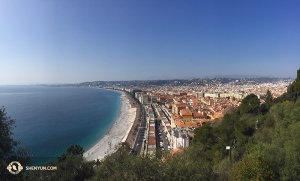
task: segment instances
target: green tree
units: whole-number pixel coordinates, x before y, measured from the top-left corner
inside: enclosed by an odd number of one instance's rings
[[[269,181],[274,180],[278,180],[278,179],[273,171],[267,163],[264,157],[260,155],[258,155],[250,154],[245,157],[234,165],[230,173],[230,180],[254,180],[252,181],[259,180],[264,180]]]
[[[283,94],[283,95],[276,99],[275,98],[275,102],[282,102],[287,100],[292,101],[296,101],[296,100],[300,95],[300,69],[298,69],[297,72],[297,76],[295,80],[287,87],[287,92]]]
[[[256,95],[255,94],[252,94],[248,95],[243,99],[241,104],[239,108],[241,114],[250,113],[258,114],[257,113],[259,112],[260,106],[260,101]]]
[[[122,149],[117,150],[117,152],[107,157],[101,161],[95,175],[93,179],[96,180],[114,181],[115,180],[141,181],[156,180],[158,181],[163,180],[207,180],[215,180],[212,168],[211,166],[211,162],[207,161],[200,153],[191,148],[189,149],[172,155],[170,154],[163,154],[164,159],[159,158],[155,155],[142,157],[143,156],[135,156],[130,154]]]
[[[67,150],[66,149],[68,155],[74,155],[74,156],[78,155],[83,156],[84,151],[82,147],[79,145],[72,145],[68,147]]]
[[[213,133],[213,129],[210,125],[206,124],[204,126],[197,128],[194,131],[194,137],[193,142],[198,145],[200,146],[201,144],[203,151],[209,150],[207,149],[212,149],[212,147],[214,144],[216,138],[214,137]]]
[[[295,95],[295,82],[294,82],[288,86],[287,91],[284,97],[285,99],[286,100],[282,100],[285,101],[287,100],[294,101]]]
[[[273,97],[270,90],[267,90],[267,92],[265,98],[265,103],[267,107],[267,109],[270,109],[271,105],[272,107],[273,101]]]
[[[63,153],[60,157],[56,158],[59,160],[57,161],[64,161],[69,155],[69,157],[72,156],[83,156],[84,151],[82,147],[79,145],[71,145],[66,149],[66,153]]]
[[[290,137],[285,141],[284,145],[285,157],[285,164],[281,171],[281,176],[282,180],[300,180],[300,164],[299,166],[300,158],[299,150],[300,148],[300,131],[299,133],[300,126],[300,122],[297,122],[286,130],[290,133],[288,137]]]
[[[161,167],[162,162],[154,157],[144,156],[146,157],[137,156],[129,154],[128,150],[120,149],[113,154],[100,161],[99,167],[96,170],[95,177],[94,175],[93,180],[103,180],[107,181],[124,180],[133,181],[138,180],[136,181],[145,180],[163,180],[164,174],[163,166]]]
[[[80,181],[85,180],[89,178],[94,175],[94,172],[93,167],[95,163],[93,162],[87,162],[83,156],[82,157],[84,151],[82,147],[79,145],[71,145],[66,149],[66,153],[64,153],[54,161],[44,164],[47,166],[56,166],[57,170],[50,171],[44,172],[46,171],[34,171],[29,173],[28,180],[37,181],[42,181],[46,180],[53,181],[51,180],[72,181]]]
[[[237,121],[236,122],[234,126],[235,130],[234,132],[236,137],[238,141],[238,146],[243,146],[247,143],[249,138],[253,135],[255,131],[255,127],[256,121],[255,117],[249,117],[244,119],[242,118],[241,118]]]
[[[298,69],[297,73],[297,77],[294,82],[295,85],[294,86],[295,92],[297,93],[297,97],[300,93],[300,69]]]
[[[7,116],[7,114],[4,107],[3,106],[0,110],[0,142],[1,140],[0,149],[0,179],[3,180],[23,180],[25,175],[21,171],[18,175],[14,175],[8,172],[7,168],[8,164],[12,161],[17,161],[21,163],[21,165],[27,164],[30,163],[30,159],[28,155],[29,155],[26,149],[19,147],[19,142],[15,141],[12,137],[12,131],[15,127],[15,120]]]
[[[215,174],[213,173],[212,164],[213,164],[208,157],[205,157],[199,150],[195,149],[196,147],[193,148],[185,150],[184,151],[171,156],[167,157],[166,161],[162,166],[165,175],[162,180],[175,180],[173,181],[182,180],[204,180],[208,181],[211,180],[216,180]]]

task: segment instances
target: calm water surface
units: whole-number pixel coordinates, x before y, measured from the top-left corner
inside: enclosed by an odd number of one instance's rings
[[[96,143],[108,130],[118,116],[120,105],[120,93],[108,90],[87,88],[67,88],[57,87],[35,86],[0,86],[0,106],[6,108],[7,115],[16,120],[16,127],[13,131],[15,140],[20,141],[22,147],[27,147],[28,151],[33,157],[33,162],[38,163],[43,163],[54,157],[56,157],[64,153],[67,147],[72,144],[80,144],[86,150]]]

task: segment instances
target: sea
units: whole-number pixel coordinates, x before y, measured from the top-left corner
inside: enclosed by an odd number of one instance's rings
[[[90,148],[100,140],[106,133],[117,119],[120,108],[120,93],[115,91],[102,89],[90,88],[82,88],[39,86],[0,86],[0,107],[4,106],[8,116],[15,120],[15,127],[12,131],[14,140],[19,141],[21,147],[26,148],[32,158],[31,165],[42,165],[47,162],[55,159],[63,153],[65,153],[68,146],[77,144],[81,146],[86,150]]]

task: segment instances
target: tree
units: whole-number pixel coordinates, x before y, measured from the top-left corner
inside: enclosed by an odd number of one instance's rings
[[[264,98],[265,103],[261,105],[261,112],[262,114],[266,114],[270,109],[270,108],[273,104],[274,100],[273,102],[273,97],[270,91],[268,89],[267,92],[265,96],[265,100]]]
[[[270,108],[272,105],[273,101],[273,97],[270,91],[271,90],[267,90],[266,97],[265,98],[265,102],[268,110],[269,108],[270,110]]]
[[[23,180],[24,178],[23,172],[21,172],[17,175],[14,175],[8,172],[7,168],[8,164],[12,161],[18,161],[21,165],[28,164],[30,161],[27,150],[23,148],[19,147],[19,142],[15,141],[12,137],[12,131],[15,127],[15,120],[11,118],[6,115],[6,112],[4,107],[3,106],[0,110],[0,143],[1,141],[0,148],[0,176],[1,180]]]
[[[297,73],[297,77],[294,82],[295,86],[294,84],[294,89],[297,95],[300,94],[300,69],[298,69]]]
[[[201,127],[195,129],[194,132],[194,137],[193,141],[194,143],[202,145],[202,147],[203,151],[211,149],[214,144],[216,138],[214,137],[213,133],[213,129],[210,125],[206,124]]]
[[[234,132],[235,136],[238,141],[238,146],[243,146],[247,143],[249,138],[254,134],[255,130],[255,124],[256,120],[254,116],[244,118],[245,116],[239,119],[239,120],[235,122],[234,129],[235,129]]]
[[[78,181],[85,180],[91,177],[94,173],[93,167],[95,163],[93,162],[87,162],[83,156],[82,157],[84,151],[82,147],[79,145],[71,145],[66,149],[66,153],[64,153],[59,157],[55,160],[45,164],[47,166],[57,166],[57,170],[50,171],[44,172],[46,171],[38,171],[30,172],[27,180],[37,181],[38,180],[48,180],[50,181],[55,180],[74,181]]]
[[[257,113],[259,112],[260,106],[260,101],[256,95],[255,94],[251,94],[247,96],[243,99],[239,109],[241,114],[250,113],[258,114]]]
[[[264,157],[260,155],[256,155],[250,154],[245,157],[234,165],[230,173],[230,180],[278,180],[278,179],[273,171],[267,163]]]
[[[288,100],[293,101],[294,101],[295,95],[295,82],[294,82],[288,86],[285,98],[287,99],[283,100],[284,101]]]
[[[282,180],[299,180],[300,178],[300,168],[299,164],[300,160],[300,156],[299,152],[300,146],[300,134],[299,130],[300,126],[300,122],[296,122],[298,123],[294,123],[292,127],[287,128],[287,132],[291,133],[290,134],[285,142],[284,146],[285,156],[285,163],[282,169],[281,170],[281,176]]]
[[[70,145],[66,150],[67,153],[63,153],[60,157],[56,158],[59,160],[57,161],[64,161],[69,155],[69,157],[72,156],[80,156],[82,157],[84,152],[83,148],[79,145]]]
[[[83,156],[84,151],[82,147],[79,145],[72,145],[68,147],[67,150],[66,149],[68,155],[78,155]]]
[[[287,92],[285,93],[275,100],[275,102],[282,102],[287,100],[292,101],[294,101],[295,103],[296,99],[300,96],[300,69],[298,69],[297,73],[297,77],[287,88]]]

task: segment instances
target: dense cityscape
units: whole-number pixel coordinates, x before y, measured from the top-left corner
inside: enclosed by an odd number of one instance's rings
[[[158,150],[173,150],[174,153],[179,149],[189,147],[189,142],[194,136],[193,130],[207,123],[219,124],[217,120],[221,120],[226,113],[238,108],[244,98],[250,94],[255,94],[259,99],[261,104],[265,103],[265,96],[268,90],[269,90],[275,99],[287,91],[287,87],[295,79],[289,78],[270,78],[266,77],[250,78],[220,78],[179,79],[171,80],[122,81],[103,81],[87,82],[74,85],[57,85],[60,86],[69,86],[112,89],[126,91],[136,98],[143,107],[145,114],[146,131],[140,128],[135,140],[136,143],[132,151],[139,154],[152,153]]]

